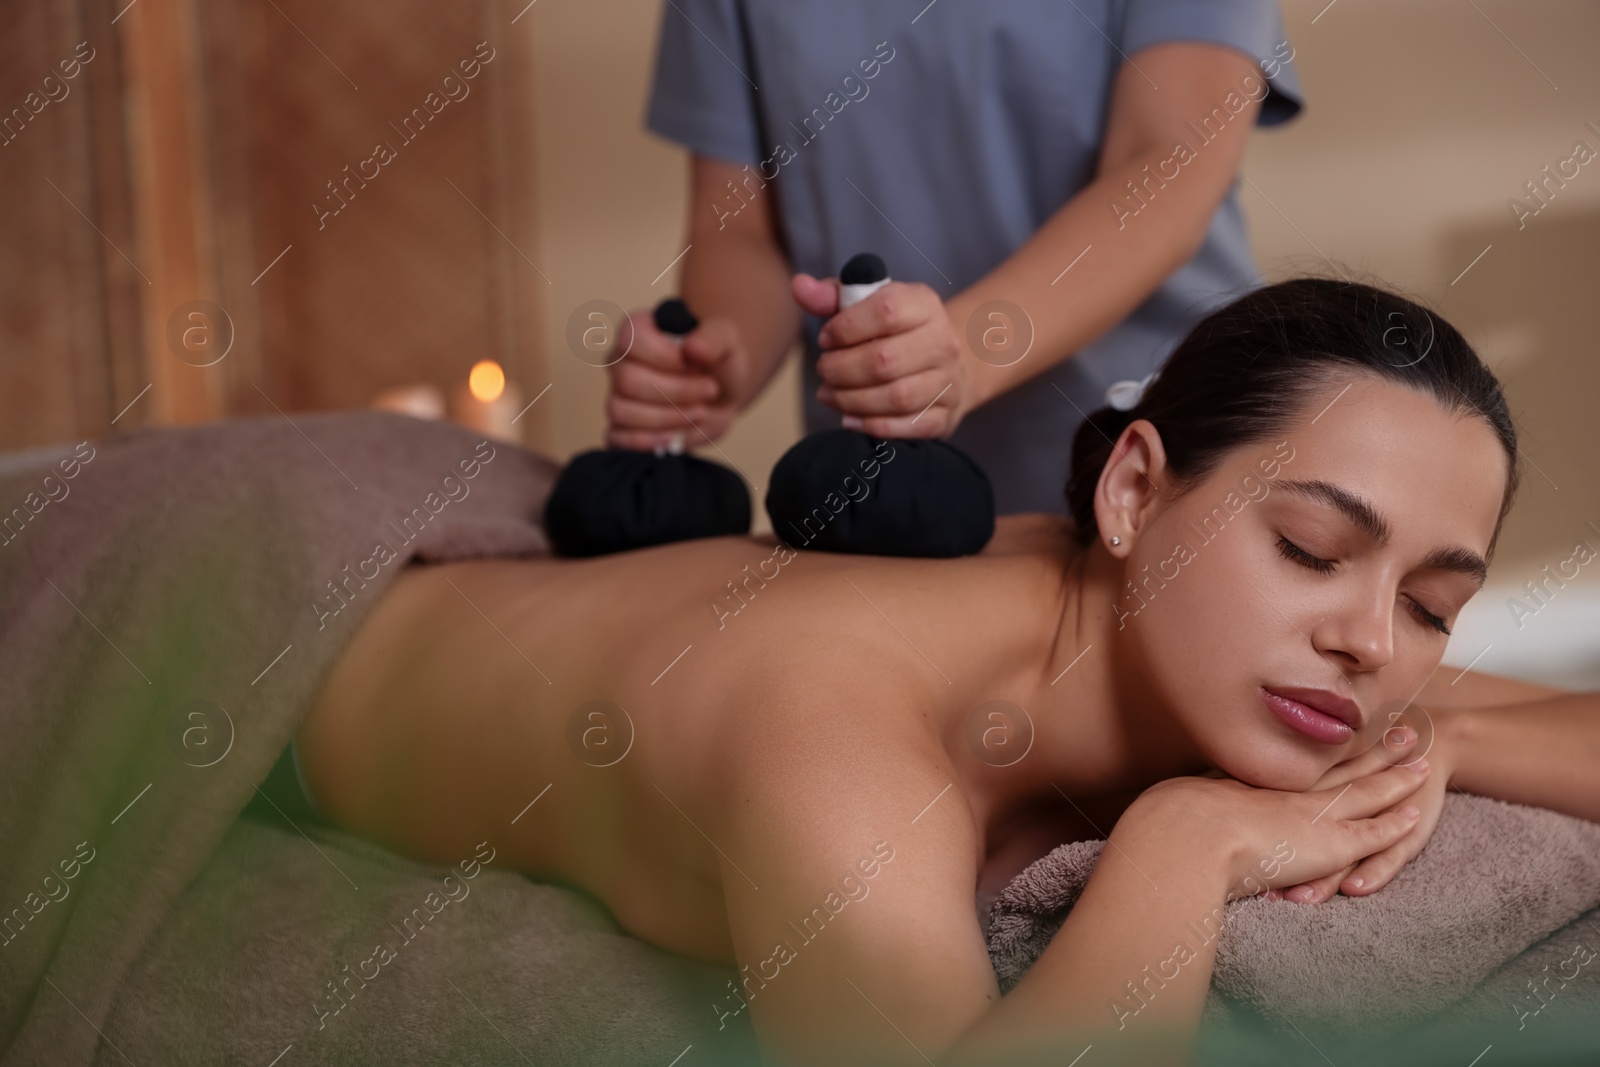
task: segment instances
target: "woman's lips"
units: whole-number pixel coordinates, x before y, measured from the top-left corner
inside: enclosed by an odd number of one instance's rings
[[[1332,716],[1315,710],[1298,702],[1268,691],[1264,687],[1258,691],[1266,707],[1277,719],[1298,732],[1326,744],[1335,745],[1347,742],[1353,734],[1352,728],[1344,722]]]

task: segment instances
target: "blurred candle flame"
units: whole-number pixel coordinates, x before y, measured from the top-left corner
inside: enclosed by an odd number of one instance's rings
[[[469,374],[468,384],[472,396],[479,401],[487,403],[500,397],[505,387],[505,375],[501,366],[496,361],[485,359],[474,364]]]

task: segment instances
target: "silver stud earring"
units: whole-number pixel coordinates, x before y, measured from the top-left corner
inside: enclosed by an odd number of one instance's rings
[[[1120,536],[1115,535],[1114,534],[1110,540],[1111,545],[1115,546],[1120,545],[1121,541]]]

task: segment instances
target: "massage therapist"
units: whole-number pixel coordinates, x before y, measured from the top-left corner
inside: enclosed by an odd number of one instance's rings
[[[857,0],[670,0],[664,11],[647,126],[691,151],[690,230],[679,290],[701,321],[680,347],[655,330],[646,310],[635,311],[630,356],[611,365],[607,444],[637,449],[717,438],[770,381],[798,331],[804,339],[804,420],[807,433],[843,425],[882,437],[943,437],[965,450],[988,471],[999,512],[1066,512],[1063,494],[1073,433],[1115,382],[1145,380],[1199,317],[1259,282],[1238,204],[1237,173],[1251,126],[1286,122],[1300,109],[1300,89],[1278,10],[1270,0],[1016,0],[993,4],[946,0],[862,4]],[[882,255],[894,281],[838,317],[836,274],[843,262],[862,250]]]

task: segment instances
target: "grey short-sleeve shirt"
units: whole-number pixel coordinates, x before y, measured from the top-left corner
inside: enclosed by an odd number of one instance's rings
[[[1009,256],[1094,176],[1116,73],[1126,58],[1158,42],[1189,40],[1223,43],[1258,59],[1261,76],[1240,87],[1240,96],[1263,97],[1260,124],[1285,122],[1300,110],[1302,92],[1274,0],[1030,0],[873,3],[845,0],[667,0],[645,125],[697,154],[748,165],[747,191],[727,190],[718,200],[718,217],[736,214],[764,180],[772,185],[793,269],[827,277],[858,251],[878,252],[897,280],[923,282],[946,300],[973,284]],[[1104,405],[1106,386],[1156,369],[1190,327],[1208,311],[1261,282],[1247,243],[1235,184],[1218,208],[1201,249],[1119,325],[1077,354],[969,413],[949,440],[973,455],[994,481],[998,510],[1063,513],[1072,438],[1086,413]],[[818,319],[806,316],[803,402],[807,432],[839,426],[840,414],[815,398]],[[1232,114],[1218,101],[1195,105],[1194,152]]]

